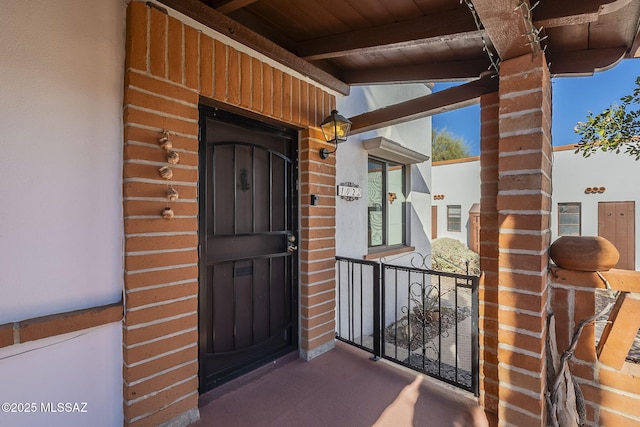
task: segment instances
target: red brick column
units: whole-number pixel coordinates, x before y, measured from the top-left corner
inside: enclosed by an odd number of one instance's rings
[[[197,189],[198,169],[198,105],[199,99],[198,34],[181,23],[157,9],[140,2],[132,2],[129,6],[127,28],[127,70],[125,75],[123,205],[125,240],[125,319],[123,329],[123,383],[125,424],[135,426],[157,425],[180,416],[185,424],[198,418],[198,316]],[[180,155],[180,164],[170,166],[173,172],[172,186],[179,192],[180,199],[171,205],[176,216],[171,220],[162,219],[160,213],[166,205],[167,182],[160,177],[158,167],[167,164],[165,152],[158,142],[164,128],[176,133],[172,138],[173,147]],[[189,60],[183,63],[183,45]]]
[[[481,172],[480,245],[480,265],[482,273],[479,292],[479,299],[480,359],[481,365],[480,392],[481,404],[487,411],[497,414],[498,410],[498,361],[497,357],[498,331],[497,323],[498,313],[498,220],[497,207],[498,181],[498,110],[499,104],[498,93],[484,95],[481,99],[481,154],[480,158]]]
[[[310,359],[334,346],[336,293],[335,288],[335,226],[336,204],[335,155],[324,160],[319,157],[320,148],[326,147],[321,131],[316,128],[305,132],[302,136],[300,155],[300,171],[302,184],[300,188],[301,224],[300,234],[302,242],[299,253],[300,257],[300,322],[301,334],[300,353],[303,358]],[[319,196],[318,204],[313,207],[310,203],[311,194]]]
[[[320,161],[316,148],[323,139],[316,126],[335,105],[334,96],[296,76],[287,73],[189,26],[155,6],[132,0],[128,7],[127,23],[124,121],[124,154],[123,189],[125,272],[125,317],[123,329],[123,384],[125,425],[154,426],[170,421],[184,425],[198,418],[198,199],[198,105],[202,96],[216,101],[218,105],[228,105],[276,120],[303,130],[300,183],[302,212],[301,249],[301,348],[304,357],[311,357],[332,345],[334,308],[334,259],[335,202],[331,196],[335,190],[335,164]],[[173,132],[172,142],[181,159],[178,165],[171,165],[174,174],[170,184],[179,192],[180,198],[170,204],[176,216],[171,220],[162,219],[161,212],[166,205],[167,182],[160,177],[158,168],[167,164],[165,151],[158,145],[164,129]],[[321,195],[320,207],[308,207],[310,193]]]
[[[546,338],[548,249],[550,236],[551,180],[552,150],[551,139],[551,90],[550,77],[544,54],[524,56],[502,62],[500,74],[498,188],[497,204],[499,232],[498,277],[498,298],[499,306],[498,321],[499,399],[498,414],[501,425],[542,426],[546,424],[545,403],[545,346]]]

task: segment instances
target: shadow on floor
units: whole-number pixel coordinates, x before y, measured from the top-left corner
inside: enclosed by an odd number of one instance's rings
[[[265,426],[344,427],[371,426],[381,427],[426,426],[442,427],[447,426],[488,426],[486,416],[474,397],[426,379],[422,375],[398,368],[385,361],[371,362],[368,353],[338,342],[336,348],[308,362],[298,358],[254,376],[250,381],[245,378],[201,396],[200,420],[192,426],[222,426],[226,427]]]

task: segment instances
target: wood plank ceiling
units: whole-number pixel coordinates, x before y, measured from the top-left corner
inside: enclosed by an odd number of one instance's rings
[[[640,0],[541,0],[533,5],[527,0],[158,0],[163,3],[338,92],[348,94],[350,85],[411,82],[464,81],[476,80],[486,74],[497,73],[500,61],[529,53],[534,54],[545,51],[552,75],[583,75],[611,67],[623,58],[640,58]],[[469,85],[468,99],[476,99],[482,90],[496,90],[491,84]],[[438,105],[431,103],[426,104],[432,113],[438,112]],[[464,104],[460,93],[456,93],[452,102]],[[385,118],[392,123],[395,116],[391,115]]]

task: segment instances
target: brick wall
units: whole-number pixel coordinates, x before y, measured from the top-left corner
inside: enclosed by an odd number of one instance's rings
[[[498,189],[497,193],[498,233],[498,372],[499,386],[498,416],[500,425],[544,426],[546,422],[545,397],[545,348],[546,334],[548,250],[550,239],[551,173],[552,158],[551,129],[551,88],[550,77],[544,53],[502,61],[501,65],[499,91]]]
[[[592,323],[584,327],[574,355],[569,366],[583,393],[586,403],[586,422],[588,426],[629,426],[640,425],[640,365],[625,362],[620,369],[603,364],[596,356],[595,327]],[[551,308],[556,318],[556,335],[559,354],[567,349],[571,338],[579,322],[592,316],[595,312],[595,293],[597,288],[604,288],[604,283],[595,273],[573,271],[554,268],[549,277],[552,290]],[[621,284],[640,283],[640,274],[634,272],[637,276],[632,280],[618,281],[615,277],[603,273],[614,288]],[[625,313],[621,320],[629,325],[632,332],[637,330],[637,315]],[[628,347],[620,350],[628,351]]]
[[[300,235],[302,239],[302,245],[299,252],[301,268],[300,305],[301,314],[301,337],[302,357],[309,359],[334,345],[335,329],[335,224],[336,207],[335,194],[336,182],[335,175],[336,161],[334,155],[325,160],[321,160],[318,153],[325,145],[321,130],[314,129],[303,133],[300,152],[301,184],[300,190],[301,222]],[[319,195],[319,203],[314,206],[310,205],[310,194]]]
[[[335,254],[334,229],[335,201],[328,189],[335,185],[335,164],[320,160],[316,149],[322,144],[321,135],[315,126],[335,105],[335,97],[320,88],[187,25],[160,9],[134,0],[128,7],[127,26],[124,122],[124,168],[123,175],[125,247],[125,318],[123,330],[123,350],[124,412],[126,425],[158,425],[171,420],[186,423],[198,418],[198,317],[197,191],[198,169],[198,105],[201,96],[272,118],[302,129],[300,172],[302,219],[300,246],[301,353],[309,358],[332,344],[334,298],[332,269],[328,264]],[[171,183],[181,197],[171,204],[176,216],[171,220],[163,219],[160,213],[166,205],[167,182],[158,175],[158,168],[166,164],[165,153],[157,143],[164,128],[175,133],[172,141],[181,163],[172,166],[174,175]],[[309,193],[322,194],[320,207],[308,207]]]
[[[481,96],[481,148],[480,165],[481,169],[480,248],[480,266],[482,273],[479,295],[480,360],[481,364],[480,391],[481,404],[487,411],[497,414],[498,410],[498,361],[497,356],[498,334],[498,216],[496,207],[498,190],[498,144],[499,140],[498,125],[498,113],[499,101],[497,93]]]

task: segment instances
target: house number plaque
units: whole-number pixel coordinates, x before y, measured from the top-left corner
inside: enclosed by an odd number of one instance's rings
[[[338,185],[338,196],[348,201],[353,201],[358,199],[362,197],[362,190],[359,186],[354,183],[350,182],[346,182]]]

